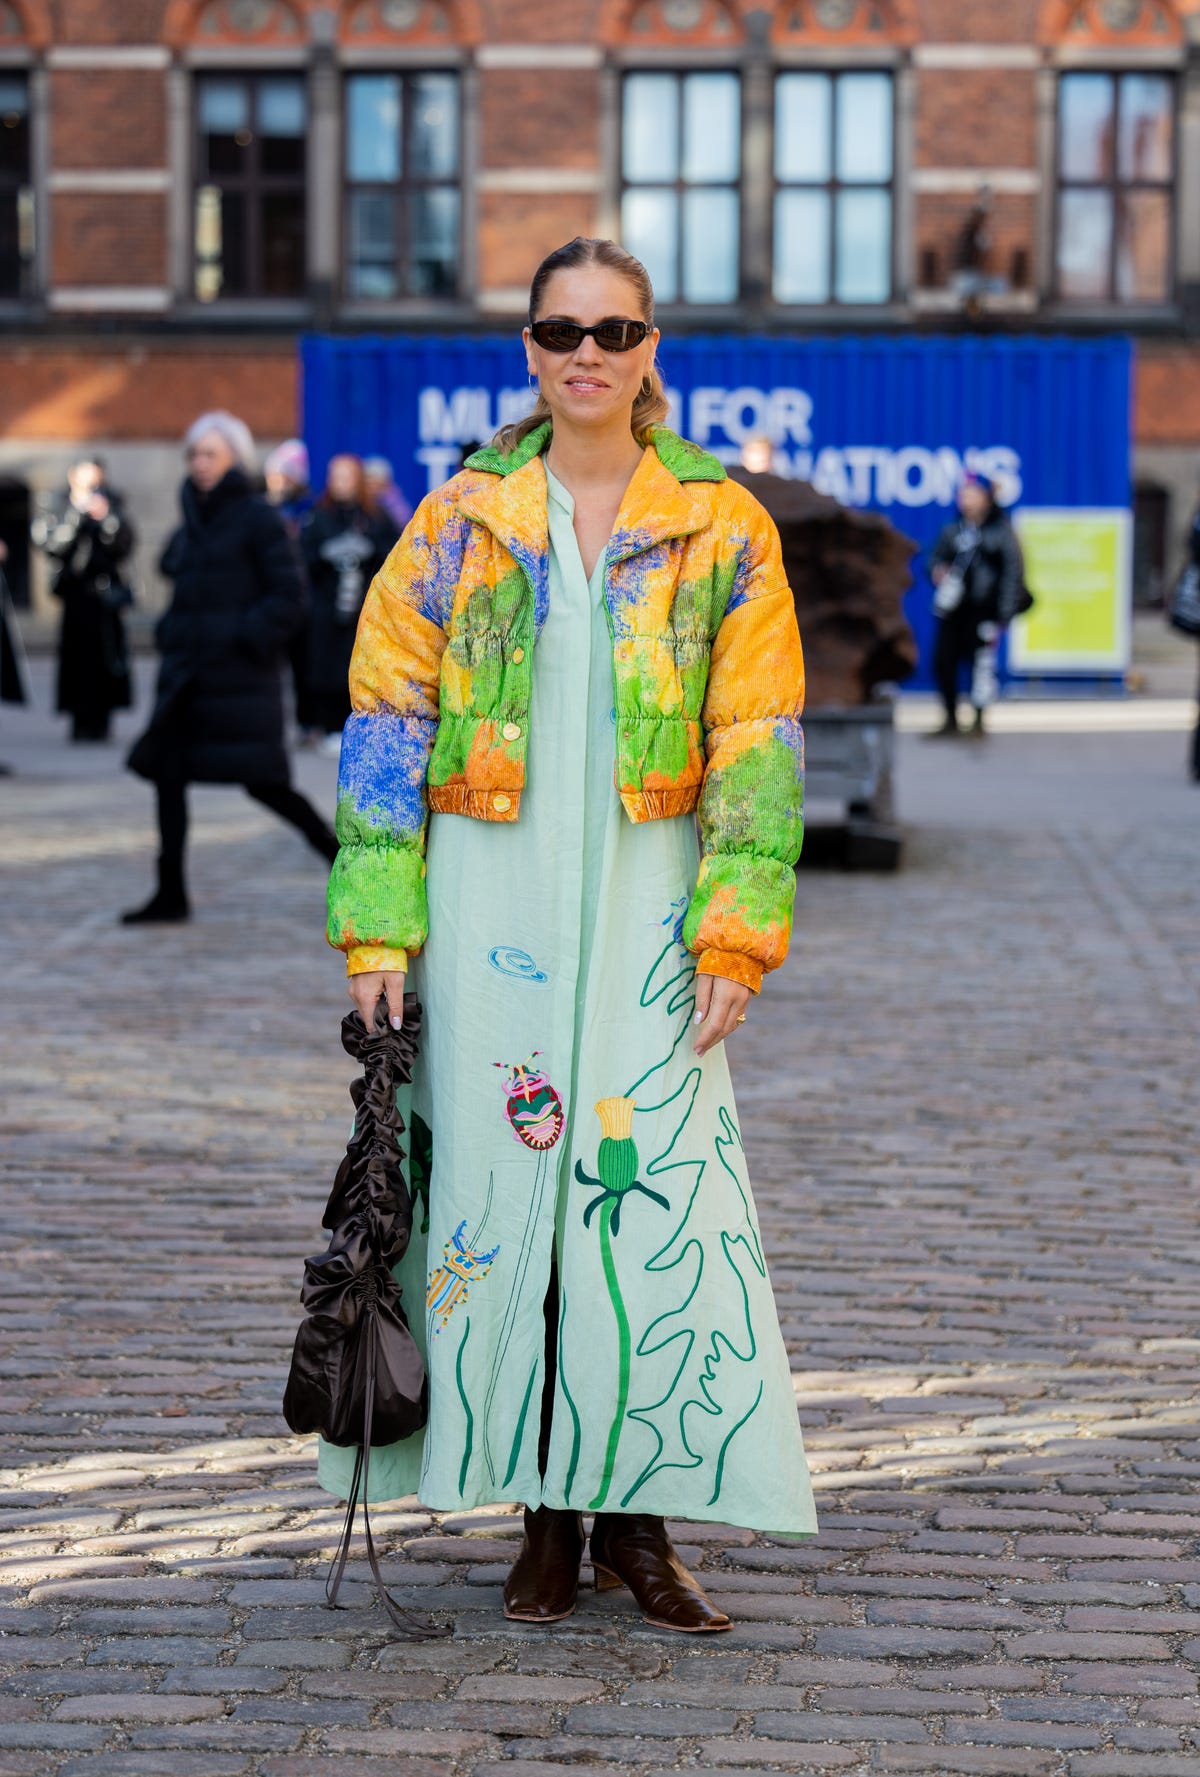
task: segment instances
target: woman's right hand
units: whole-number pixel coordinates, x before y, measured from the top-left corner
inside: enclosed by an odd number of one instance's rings
[[[386,997],[389,1021],[393,1029],[400,1029],[403,1021],[403,1000],[406,976],[402,971],[376,971],[350,976],[348,983],[349,993],[357,1008],[368,1032],[374,1029],[376,1008],[381,995]]]

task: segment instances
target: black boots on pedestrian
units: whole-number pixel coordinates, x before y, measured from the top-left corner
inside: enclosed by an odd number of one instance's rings
[[[160,857],[158,870],[159,884],[156,894],[141,907],[127,911],[121,915],[120,924],[127,926],[150,924],[181,923],[190,920],[190,907],[184,885],[182,868]]]

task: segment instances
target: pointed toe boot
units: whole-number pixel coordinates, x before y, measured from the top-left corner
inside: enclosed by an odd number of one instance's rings
[[[504,1616],[511,1620],[541,1624],[554,1622],[569,1616],[576,1608],[580,1567],[585,1539],[581,1515],[575,1512],[541,1507],[533,1511],[526,1507],[524,1517],[525,1534],[523,1545],[504,1587]]]
[[[731,1619],[714,1605],[676,1555],[661,1518],[638,1514],[599,1514],[594,1522],[589,1543],[598,1591],[625,1585],[632,1593],[647,1622],[662,1628],[688,1633],[717,1632],[732,1629]]]

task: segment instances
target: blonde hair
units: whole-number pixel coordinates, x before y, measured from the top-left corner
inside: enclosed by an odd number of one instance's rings
[[[653,326],[654,298],[651,282],[643,263],[611,239],[577,237],[549,254],[537,268],[531,284],[529,300],[529,322],[536,320],[548,280],[559,271],[593,264],[607,268],[622,276],[636,292],[639,318]],[[658,364],[653,361],[634,402],[631,414],[631,431],[639,444],[649,444],[653,431],[667,419],[669,406]],[[552,417],[549,405],[540,390],[531,413],[499,429],[493,441],[496,448],[509,453],[533,431]]]

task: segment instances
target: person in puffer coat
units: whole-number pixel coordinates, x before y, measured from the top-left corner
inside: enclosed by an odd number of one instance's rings
[[[534,276],[523,352],[539,401],[422,503],[367,594],[351,664],[327,935],[346,955],[350,992],[370,1029],[382,998],[398,1022],[408,981],[425,1009],[410,1093],[412,1181],[428,1203],[399,1270],[406,1311],[430,1371],[429,1428],[371,1453],[371,1500],[414,1494],[437,1510],[522,1501],[526,1539],[503,1591],[506,1617],[551,1624],[575,1609],[587,1511],[598,1587],[628,1586],[648,1622],[679,1633],[722,1633],[732,1624],[678,1560],[665,1520],[704,1519],[809,1535],[816,1521],[790,1377],[756,1220],[725,1053],[788,951],[802,831],[804,672],[793,599],[772,520],[714,457],[669,430],[646,268],[612,241],[576,239],[548,256]],[[318,1475],[341,1498],[355,1487],[355,1451],[324,1443]]]
[[[292,786],[285,744],[281,674],[290,641],[304,617],[305,591],[297,551],[281,516],[256,494],[252,483],[253,443],[248,429],[235,416],[219,411],[198,418],[186,437],[189,474],[181,490],[183,522],[164,550],[160,571],[174,583],[174,597],[155,632],[162,659],[151,723],[129,754],[129,768],[156,783],[161,844],[158,890],[148,903],[123,915],[123,924],[186,920],[190,912],[184,874],[188,783],[242,784],[250,796],[287,820],[328,860],[337,854],[337,840],[315,808]]]

